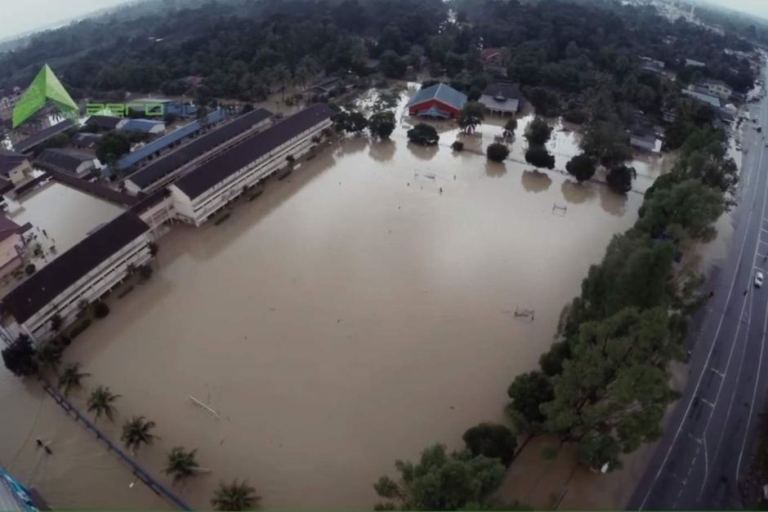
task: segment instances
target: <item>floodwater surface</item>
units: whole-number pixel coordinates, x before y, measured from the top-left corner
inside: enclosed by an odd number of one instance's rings
[[[576,295],[590,265],[600,260],[611,237],[628,229],[635,222],[642,195],[617,196],[599,183],[576,184],[558,172],[537,172],[515,161],[494,165],[472,150],[454,154],[448,147],[457,135],[446,129],[438,147],[426,148],[410,145],[404,135],[408,122],[401,122],[391,141],[374,142],[361,135],[326,147],[282,181],[269,181],[262,197],[237,203],[229,220],[197,229],[178,225],[161,241],[155,276],[122,299],[109,299],[113,312],[77,338],[64,356],[92,374],[72,401],[82,405],[89,389],[106,384],[120,396],[115,427],[102,423],[114,440],[119,437],[119,424],[132,415],[143,415],[157,423],[158,441],[140,450],[137,458],[151,473],[170,484],[163,472],[165,454],[175,445],[198,449],[199,463],[210,471],[175,490],[194,507],[206,508],[218,482],[244,478],[256,487],[265,507],[371,507],[377,500],[371,485],[381,474],[392,473],[395,458],[414,459],[429,443],[440,442],[459,448],[463,431],[481,421],[502,420],[507,386],[517,374],[534,369],[541,353],[550,347],[562,307]],[[34,449],[16,452],[20,440],[36,435],[27,416],[40,398],[32,387],[14,385],[14,392],[0,394],[0,409],[25,416],[8,427],[13,430],[0,461],[59,507],[157,507],[145,490],[111,494],[114,487],[128,489],[131,478],[107,460],[98,459],[108,470],[94,473],[94,454],[104,450],[94,440],[63,426],[57,440],[73,449],[32,471]],[[47,415],[48,428],[73,422],[62,413]],[[72,493],[72,479],[92,491]]]

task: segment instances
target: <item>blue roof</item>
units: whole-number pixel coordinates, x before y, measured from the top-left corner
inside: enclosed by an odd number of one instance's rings
[[[199,121],[194,121],[133,151],[119,160],[116,165],[117,169],[122,170],[127,168],[145,159],[154,153],[163,149],[183,139],[200,130],[201,126]],[[213,124],[221,121],[224,117],[224,110],[218,109],[208,114],[207,119],[208,124]]]
[[[443,83],[438,83],[420,90],[414,95],[408,103],[409,106],[431,100],[437,100],[447,104],[457,109],[461,109],[467,101],[467,96],[459,91]]]
[[[157,121],[144,119],[129,119],[119,130],[125,131],[129,131],[145,133],[148,133],[156,126],[165,124],[161,121]]]

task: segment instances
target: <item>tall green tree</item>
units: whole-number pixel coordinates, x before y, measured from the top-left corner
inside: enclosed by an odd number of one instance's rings
[[[468,101],[462,108],[458,120],[459,127],[467,133],[471,133],[475,131],[476,127],[481,124],[484,118],[484,109],[483,105],[476,101]]]
[[[216,510],[227,511],[240,511],[252,509],[258,505],[260,498],[256,493],[255,488],[243,481],[234,480],[231,484],[221,483],[215,492],[213,497],[211,503]]]
[[[536,434],[540,433],[546,418],[541,410],[541,405],[551,401],[554,397],[551,383],[549,378],[541,372],[535,371],[518,375],[510,385],[507,392],[511,400],[507,408],[507,413],[521,432]]]
[[[447,453],[444,445],[436,444],[424,450],[418,462],[397,461],[395,465],[400,475],[399,482],[383,475],[373,486],[378,495],[388,501],[377,507],[390,508],[398,507],[404,510],[453,510],[483,506],[489,494],[495,490],[501,482],[504,474],[504,467],[498,459],[492,459],[482,456],[472,456],[468,451]]]
[[[550,138],[552,133],[552,129],[546,121],[540,117],[536,117],[527,125],[524,136],[530,146],[542,146],[546,144]]]
[[[511,463],[514,457],[517,446],[517,441],[513,432],[505,425],[489,423],[481,423],[467,430],[462,436],[466,449],[474,456],[482,456],[494,459],[499,459],[507,468]]]
[[[134,452],[138,450],[143,445],[152,445],[157,436],[152,433],[156,425],[155,422],[146,420],[144,416],[138,416],[126,421],[122,430],[121,440],[128,449]]]
[[[73,390],[78,390],[82,388],[82,380],[91,374],[79,371],[81,367],[80,363],[74,363],[67,365],[59,376],[58,382],[58,386],[66,397]]]
[[[187,451],[182,447],[175,447],[168,453],[165,473],[172,476],[174,483],[182,481],[196,474],[197,470],[199,469],[199,465],[196,459],[196,450]]]
[[[4,366],[15,375],[20,377],[29,376],[36,374],[38,370],[38,366],[36,356],[36,351],[33,347],[29,338],[25,335],[21,335],[13,343],[2,350],[2,355]]]
[[[121,396],[111,392],[110,388],[105,386],[100,386],[93,390],[88,399],[87,406],[87,410],[95,414],[96,419],[100,418],[103,415],[107,417],[110,421],[114,421],[114,415],[115,409],[114,402]]]
[[[395,116],[393,112],[389,111],[382,111],[372,114],[368,122],[368,128],[372,136],[382,139],[388,139],[394,130],[395,128]]]
[[[574,176],[578,181],[580,183],[591,179],[594,175],[596,170],[594,161],[587,154],[580,154],[573,157],[566,165],[566,169],[570,175]]]

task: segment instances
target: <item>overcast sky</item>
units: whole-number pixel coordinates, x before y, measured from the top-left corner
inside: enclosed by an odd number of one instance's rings
[[[706,2],[719,5],[733,10],[737,10],[762,17],[768,19],[768,0],[705,0]]]
[[[2,13],[2,21],[0,21],[0,40],[19,34],[47,27],[53,24],[64,22],[101,9],[112,7],[121,3],[124,3],[128,0],[0,0],[0,9]]]
[[[124,3],[129,0],[0,0],[3,20],[0,24],[0,41],[8,37],[47,27],[51,25],[70,20],[98,10]],[[705,0],[711,3],[761,16],[768,19],[768,0]]]

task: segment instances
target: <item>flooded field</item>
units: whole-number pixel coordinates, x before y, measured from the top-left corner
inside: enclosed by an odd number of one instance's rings
[[[538,173],[514,160],[494,165],[471,149],[455,154],[448,148],[458,133],[443,128],[438,148],[410,146],[405,137],[408,121],[402,121],[390,142],[371,142],[367,137],[351,137],[322,151],[283,181],[272,181],[257,201],[239,203],[228,221],[198,229],[177,226],[161,241],[155,276],[122,299],[111,299],[112,314],[78,337],[64,356],[91,373],[85,388],[107,385],[120,395],[116,425],[101,424],[115,440],[124,419],[137,414],[157,422],[158,442],[140,451],[138,460],[161,481],[165,454],[174,446],[197,448],[200,464],[212,471],[175,490],[194,507],[206,508],[218,482],[242,477],[256,486],[265,507],[369,507],[377,501],[371,485],[380,474],[392,472],[395,458],[415,458],[428,443],[439,441],[458,448],[462,431],[478,422],[502,419],[507,387],[516,374],[536,368],[539,355],[549,347],[563,306],[576,294],[590,264],[599,261],[610,238],[633,224],[642,195],[617,196],[598,183],[576,184],[558,172]],[[140,485],[130,488],[131,476],[32,386],[22,386],[1,370],[0,409],[17,415],[0,450],[0,462],[58,507],[160,508],[166,506]],[[31,440],[40,434],[53,438],[54,458],[40,465]],[[480,135],[461,136],[482,150],[503,122],[483,124]],[[558,159],[577,149],[574,132],[557,132]],[[215,414],[193,404],[191,396],[207,404]],[[72,396],[75,403],[84,404],[87,391]]]

